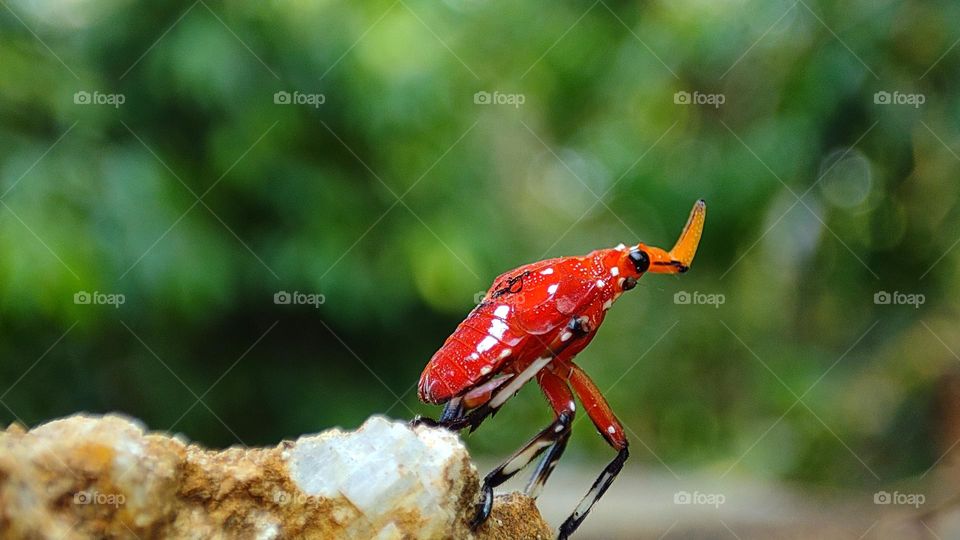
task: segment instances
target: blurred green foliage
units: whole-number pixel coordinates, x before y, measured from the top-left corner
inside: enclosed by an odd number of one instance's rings
[[[373,412],[403,418],[440,411],[417,403],[414,386],[424,364],[499,272],[529,261],[639,241],[669,248],[698,196],[711,203],[706,230],[693,271],[679,278],[651,276],[617,304],[595,342],[580,358],[628,427],[637,462],[821,482],[870,484],[924,471],[940,456],[937,384],[957,370],[960,211],[957,204],[960,151],[957,2],[811,2],[482,2],[478,0],[226,3],[7,0],[0,15],[0,418],[33,424],[78,411],[121,411],[210,445],[263,444],[336,425],[355,426]],[[502,456],[547,422],[550,414],[531,386],[468,441],[478,450]],[[610,455],[582,417],[570,448],[586,460]],[[320,307],[274,304],[278,290],[323,294]],[[124,294],[120,307],[74,303],[77,291]],[[874,303],[880,290],[925,295],[920,307]],[[275,103],[276,92],[324,95],[320,106]],[[523,95],[523,105],[476,104],[476,92]],[[876,103],[876,92],[924,95],[921,106]],[[724,295],[720,306],[675,303],[677,292]],[[680,92],[724,95],[719,106],[674,103]],[[120,106],[83,103],[77,92],[123,95]]]

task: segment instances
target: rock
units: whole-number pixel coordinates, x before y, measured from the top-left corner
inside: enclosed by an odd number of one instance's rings
[[[143,425],[122,416],[76,416],[46,423],[29,431],[15,424],[0,434],[0,538],[247,538],[254,539],[299,538],[415,539],[468,538],[484,539],[551,538],[553,534],[530,499],[518,493],[497,497],[492,516],[475,534],[467,526],[479,493],[479,476],[458,436],[443,429],[410,426],[374,416],[356,431],[334,429],[269,448],[232,448],[212,451],[164,434],[145,434]]]

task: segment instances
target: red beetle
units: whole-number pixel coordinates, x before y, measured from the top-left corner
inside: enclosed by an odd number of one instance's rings
[[[598,388],[572,359],[591,342],[613,302],[624,292],[633,288],[644,273],[683,273],[689,269],[700,241],[706,213],[705,201],[697,201],[677,242],[670,252],[643,244],[598,250],[583,256],[548,259],[511,270],[497,278],[480,303],[436,352],[422,373],[419,384],[419,398],[426,403],[447,405],[438,421],[418,417],[415,422],[442,426],[457,431],[470,427],[472,431],[535,377],[556,416],[553,422],[483,479],[484,498],[471,525],[478,526],[489,517],[493,501],[493,490],[547,450],[527,486],[527,494],[536,498],[567,444],[575,411],[574,393],[601,435],[618,452],[574,511],[560,527],[559,539],[571,535],[620,471],[628,455],[628,443],[622,427]]]

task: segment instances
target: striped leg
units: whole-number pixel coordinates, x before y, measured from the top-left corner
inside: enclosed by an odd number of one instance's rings
[[[483,499],[478,505],[476,515],[471,523],[474,528],[480,525],[488,518],[492,508],[493,498],[493,489],[509,479],[526,466],[548,448],[552,451],[546,455],[555,455],[546,465],[540,463],[530,486],[536,485],[537,491],[546,480],[568,439],[575,412],[573,397],[569,387],[563,379],[547,370],[541,370],[537,376],[540,385],[556,415],[555,420],[498,467],[489,473],[484,479],[482,489]]]
[[[569,439],[569,431],[567,435],[557,440],[542,457],[538,464],[525,489],[525,494],[535,500],[540,494],[548,478],[553,471],[557,462],[563,453]]]
[[[561,411],[568,411],[572,416],[576,410],[572,394],[565,380],[552,371],[544,370],[538,374],[538,382],[544,394],[554,411],[559,415]],[[572,430],[568,430],[561,434],[543,456],[538,464],[525,489],[525,493],[532,498],[537,498],[560,457],[564,451]]]
[[[616,418],[605,399],[591,379],[578,366],[571,364],[572,369],[569,381],[591,420],[604,438],[619,454],[608,464],[574,511],[560,527],[558,540],[567,539],[583,521],[597,500],[601,498],[621,470],[629,454],[628,443],[621,424]]]

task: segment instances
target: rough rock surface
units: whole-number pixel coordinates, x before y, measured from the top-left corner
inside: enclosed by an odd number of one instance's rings
[[[479,489],[478,474],[458,436],[443,430],[409,426],[379,417],[370,418],[360,429],[350,432],[337,429],[283,443],[273,448],[231,448],[219,451],[205,449],[164,434],[145,434],[141,424],[120,416],[75,416],[47,423],[28,431],[16,424],[0,433],[0,538],[267,538],[429,539],[438,538],[552,538],[552,533],[530,499],[517,493],[498,497],[490,520],[474,534],[467,527]]]

